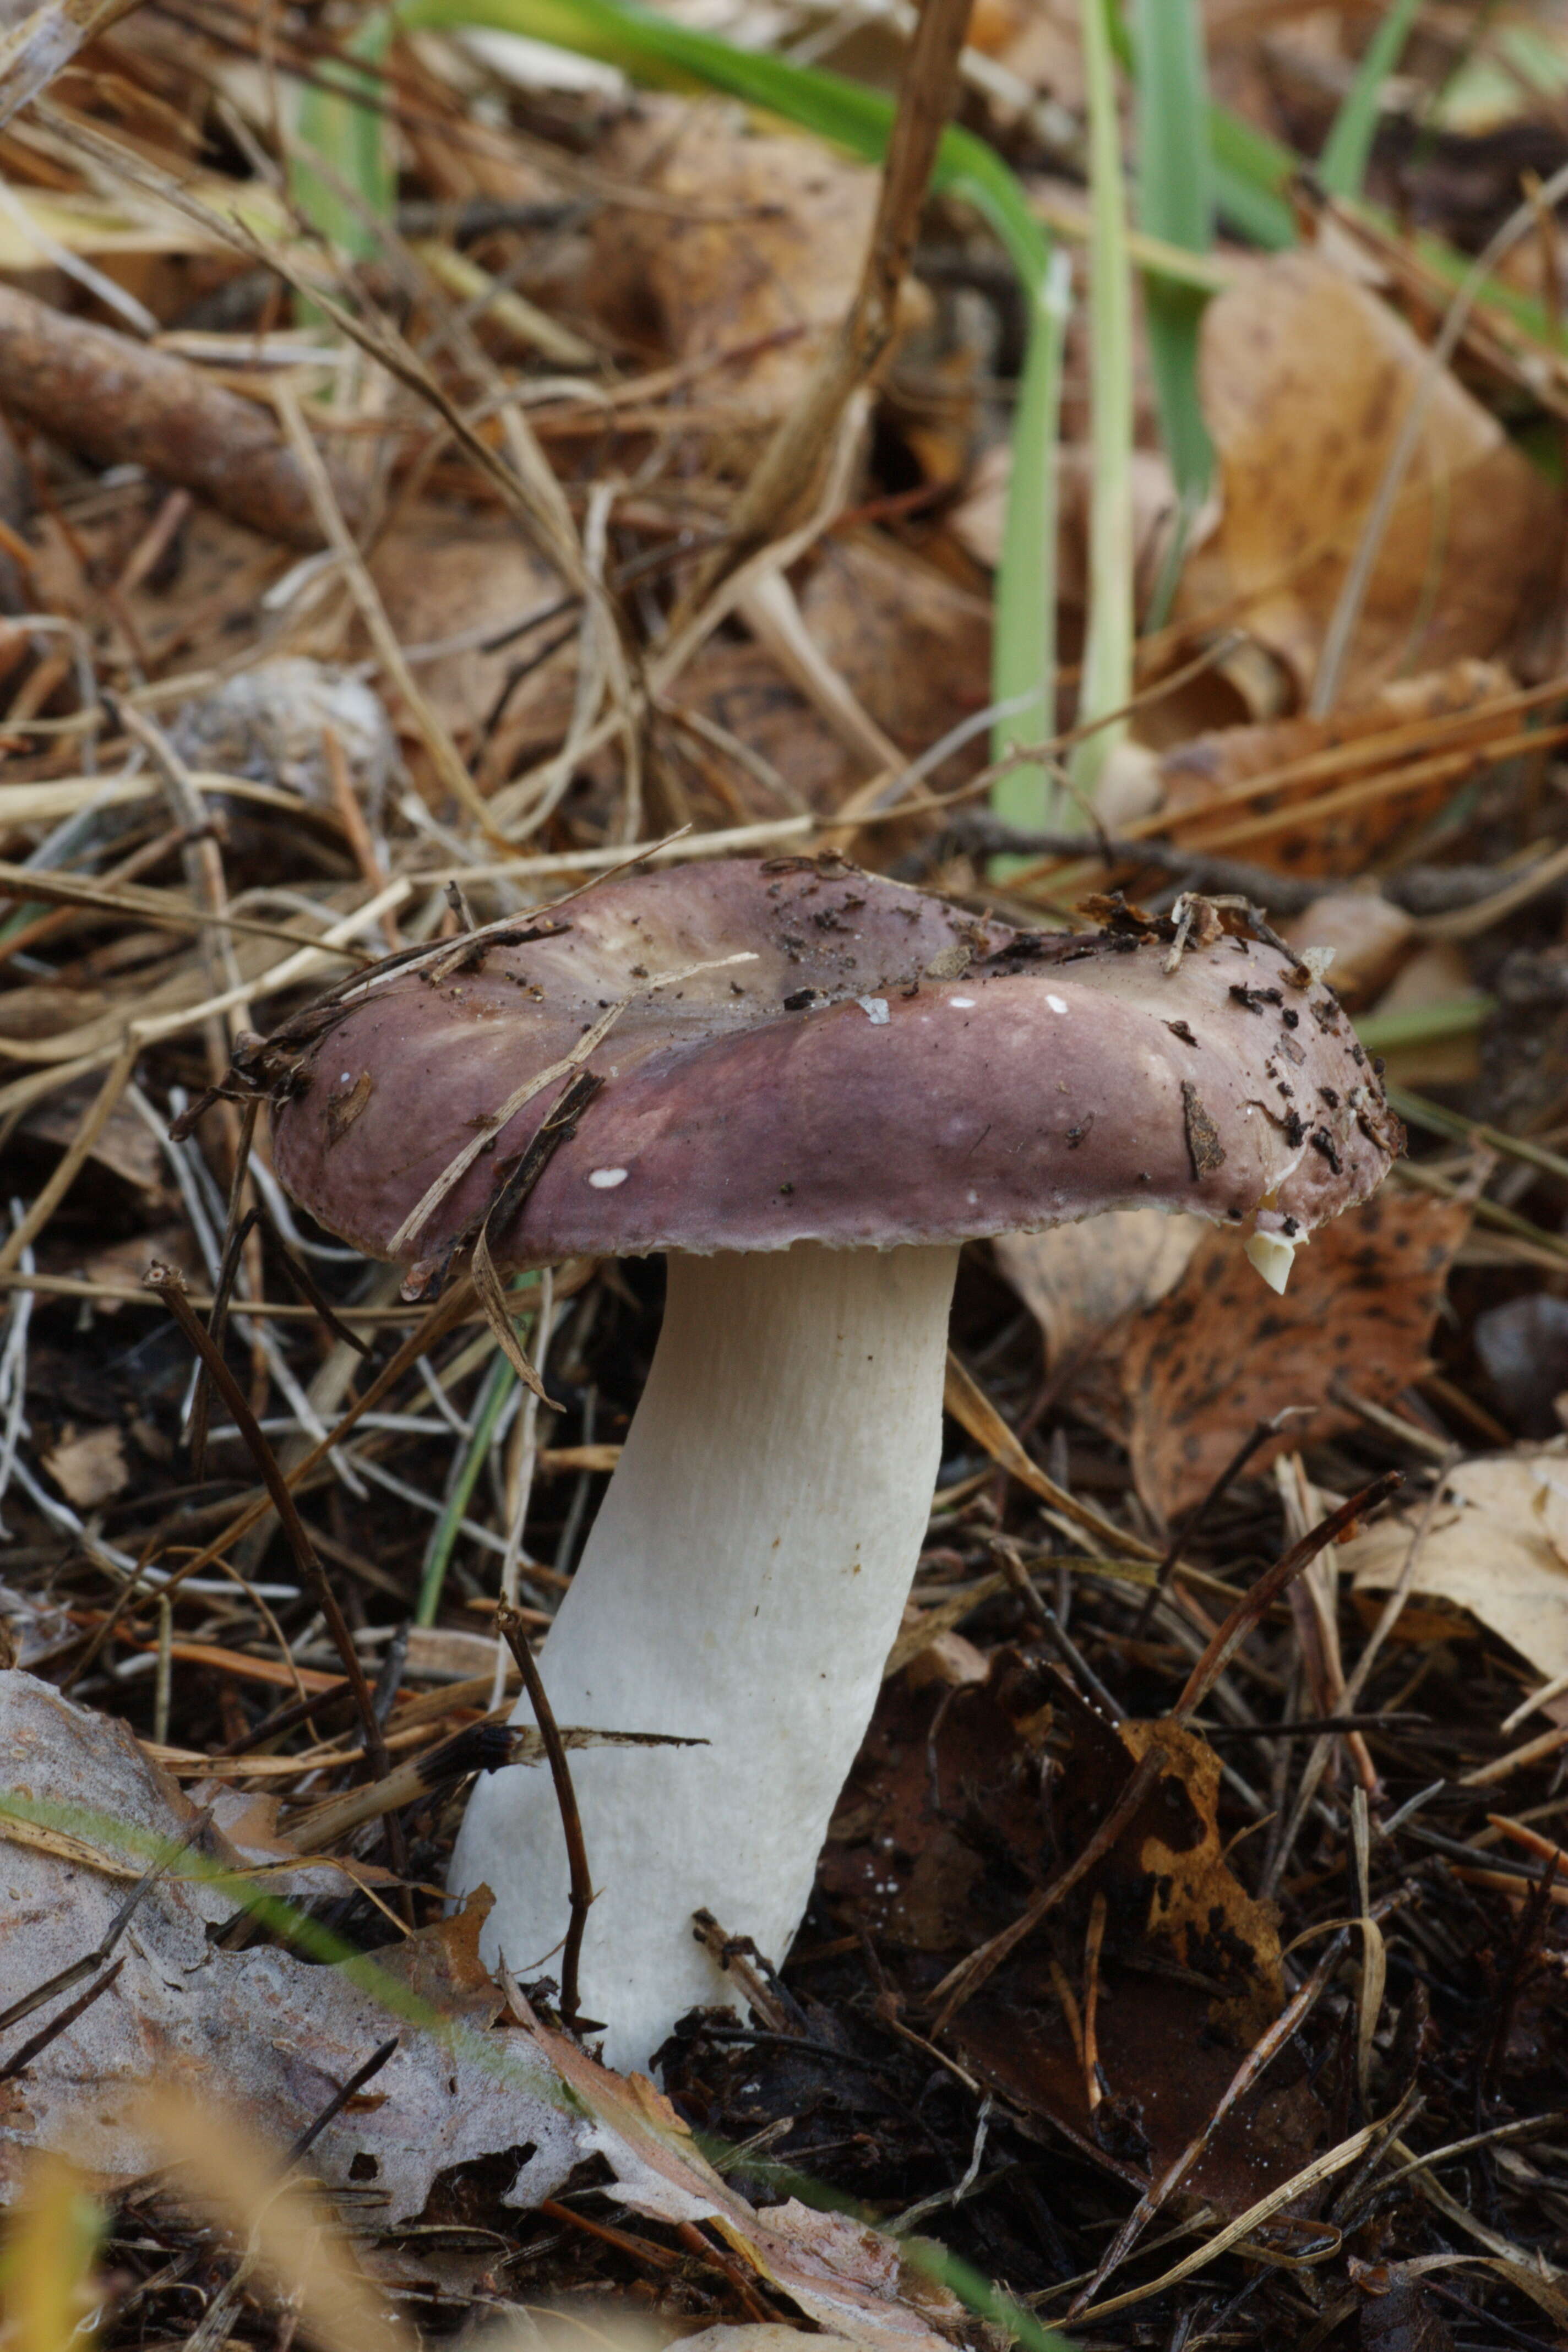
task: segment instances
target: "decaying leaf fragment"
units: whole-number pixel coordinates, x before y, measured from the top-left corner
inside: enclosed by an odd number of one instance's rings
[[[1215,2004],[1213,2020],[1240,2045],[1256,2040],[1283,2007],[1283,1971],[1273,1906],[1249,1896],[1225,1858],[1226,1841],[1218,1822],[1220,1759],[1205,1739],[1172,1723],[1124,1722],[1116,1729],[1127,1755],[1137,1762],[1155,1745],[1163,1752],[1167,1766],[1144,1808],[1110,1856],[1105,1877],[1147,1882],[1142,1932],[1152,1948],[1180,1966],[1226,1983],[1231,1988]]]
[[[837,2214],[816,2211],[793,2199],[757,2212],[708,2163],[668,2100],[643,2075],[622,2077],[603,2067],[564,2035],[539,2027],[534,2037],[586,2117],[587,2144],[610,2158],[622,2199],[633,2210],[669,2221],[710,2222],[760,2275],[786,2294],[824,2330],[849,2339],[867,2352],[942,2352],[943,2341],[932,2323],[952,2327],[963,2315],[960,2305],[903,2259],[896,2241]]]
[[[602,224],[592,281],[595,302],[609,324],[629,337],[657,338],[673,360],[700,364],[694,397],[707,410],[720,404],[751,424],[784,414],[806,383],[823,342],[849,305],[875,205],[876,174],[812,141],[739,131],[730,107],[648,98],[607,152],[613,167],[690,208],[687,211],[616,212]]]
[[[1259,1468],[1277,1452],[1350,1425],[1353,1415],[1333,1402],[1333,1385],[1342,1379],[1358,1396],[1385,1405],[1427,1368],[1427,1344],[1453,1255],[1470,1223],[1468,1205],[1389,1189],[1318,1233],[1296,1256],[1289,1287],[1281,1297],[1268,1292],[1220,1234],[1204,1235],[1176,1286],[1130,1330],[1121,1372],[1130,1413],[1130,1444],[1139,1491],[1150,1507],[1171,1519],[1203,1494],[1254,1425],[1293,1405],[1310,1409],[1254,1459]]]
[[[791,2202],[757,2212],[709,2166],[674,2110],[648,2080],[612,2074],[565,2036],[535,2024],[492,2033],[504,1997],[478,1960],[479,1906],[374,1958],[359,1982],[353,1969],[312,1965],[270,1946],[226,1951],[210,1932],[235,1917],[241,1854],[148,1759],[126,1727],[77,1706],[29,1674],[0,1672],[0,1743],[9,1787],[0,1791],[0,1979],[10,2000],[94,1949],[153,1853],[172,1853],[170,1866],[144,1895],[115,1952],[123,1964],[110,1986],[0,2092],[0,2203],[13,2200],[38,2150],[65,2149],[105,2187],[127,2183],[169,2155],[171,2122],[221,2084],[226,2108],[258,2149],[285,2150],[388,2036],[399,2037],[369,2096],[351,2103],[311,2144],[310,2169],[330,2186],[374,2186],[388,2224],[421,2212],[438,2173],[481,2157],[509,2156],[520,2168],[502,2202],[525,2205],[553,2193],[578,2162],[602,2158],[634,2211],[713,2225],[752,2268],[825,2328],[872,2352],[938,2352],[959,2307],[904,2263],[893,2240]],[[0,2036],[0,2063],[13,2056],[69,1996],[62,1995]],[[70,1826],[39,1825],[43,1807]]]

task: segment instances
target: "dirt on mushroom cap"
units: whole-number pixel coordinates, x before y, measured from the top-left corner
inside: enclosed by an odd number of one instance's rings
[[[556,1078],[498,1128],[497,1115],[522,1083],[564,1060],[613,1006],[626,1007],[585,1066],[605,1082],[504,1233],[489,1236],[498,1256],[521,1265],[570,1255],[943,1242],[1047,1226],[1131,1202],[1195,1210],[1214,1220],[1310,1228],[1375,1190],[1401,1140],[1376,1079],[1332,993],[1271,943],[1219,930],[1174,957],[1171,925],[1125,914],[1092,934],[1022,933],[835,862],[731,860],[603,885],[561,913],[510,921],[357,979],[278,1034],[247,1066],[275,1093],[278,1172],[321,1222],[373,1255],[440,1255],[468,1237],[563,1088]],[[456,1155],[483,1144],[415,1232],[395,1239]]]

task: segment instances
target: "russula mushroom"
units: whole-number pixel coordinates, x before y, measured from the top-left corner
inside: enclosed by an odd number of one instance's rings
[[[360,974],[246,1058],[250,1083],[273,1089],[277,1172],[318,1221],[371,1255],[437,1262],[469,1242],[584,1055],[603,1086],[489,1243],[497,1265],[668,1252],[663,1332],[624,1452],[541,1660],[562,1723],[700,1737],[707,1747],[577,1753],[572,1767],[596,1895],[584,1945],[582,1993],[616,2064],[645,2064],[686,2009],[735,1997],[690,1924],[700,1907],[782,1961],[808,1896],[820,1841],[867,1723],[915,1568],[938,1465],[947,1318],[960,1244],[1139,1203],[1194,1212],[1238,1227],[1276,1283],[1297,1239],[1375,1189],[1401,1138],[1334,995],[1275,944],[1186,916],[1180,932],[1114,905],[1099,934],[1020,933],[831,860],[698,864],[604,884],[552,918],[508,921]],[[549,1779],[514,1767],[476,1783],[454,1858],[453,1890],[491,1889],[483,1949],[525,1979],[545,1969],[567,1927],[567,1862]]]

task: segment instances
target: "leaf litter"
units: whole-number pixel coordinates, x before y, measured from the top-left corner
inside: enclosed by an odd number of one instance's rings
[[[1281,177],[1194,259],[1216,477],[1182,538],[1149,378],[1137,382],[1131,592],[1141,622],[1131,791],[1065,835],[985,813],[989,635],[1010,593],[1003,520],[1023,325],[1016,291],[971,213],[931,203],[833,494],[689,638],[667,673],[670,625],[858,284],[879,175],[865,160],[715,100],[543,72],[527,52],[423,32],[355,64],[397,172],[392,210],[302,240],[278,191],[298,191],[295,110],[360,20],[44,7],[6,54],[27,86],[76,50],[5,130],[0,320],[0,2184],[47,2283],[56,2246],[108,2343],[248,2340],[297,2318],[331,2352],[360,2348],[396,2309],[432,2339],[552,2305],[648,2347],[775,2352],[803,2325],[870,2349],[1036,2346],[1121,2249],[1082,2341],[1434,2347],[1559,2334],[1568,1494],[1556,1402],[1568,1134],[1562,931],[1564,504],[1547,446],[1567,398],[1548,197],[1481,289],[1447,359],[1433,341],[1467,260],[1519,211],[1521,154],[1559,170],[1562,39],[1506,10],[1473,49],[1424,25],[1375,110],[1370,192],[1326,206],[1293,179],[1296,244],[1266,258],[1247,241],[1290,234]],[[642,850],[843,857],[945,892],[973,916],[1076,928],[1084,895],[1120,889],[1159,918],[1183,891],[1246,899],[1332,975],[1410,1124],[1408,1180],[1300,1251],[1282,1299],[1234,1240],[1135,1204],[964,1254],[945,1454],[917,1587],[788,1957],[731,1948],[736,2008],[682,2021],[659,2088],[603,2068],[559,2023],[550,1956],[526,1987],[491,1982],[438,1887],[507,1666],[492,1610],[505,1592],[542,1636],[634,1411],[658,1327],[657,1276],[583,1262],[517,1294],[545,1401],[502,1398],[484,1462],[470,1464],[498,1340],[461,1276],[445,1302],[410,1302],[292,1208],[227,1106],[181,1124],[248,1031],[388,946],[460,955],[471,922],[538,919],[562,895]],[[1017,167],[1068,245],[1087,221],[1079,26],[1072,8],[976,13],[962,68],[967,121]],[[1220,106],[1310,161],[1354,87],[1366,26],[1352,12],[1203,11]],[[150,1263],[177,1264],[331,1568],[359,1702],[222,1400],[188,1451],[189,1349],[141,1284]],[[1098,594],[1089,559],[1101,484],[1086,436],[1095,351],[1075,318],[1056,478],[1056,725]],[[904,37],[891,18],[785,29],[825,64],[891,87]],[[1333,1517],[1346,1535],[1249,1612],[1244,1595]],[[1413,402],[1426,404],[1381,540],[1375,504]],[[322,454],[314,499],[280,430],[289,399]],[[781,27],[753,5],[723,16],[764,63]],[[85,2184],[107,2234],[96,2258],[62,2220]],[[365,560],[322,552],[321,481]],[[1391,1465],[1398,1507],[1342,1528]],[[147,2079],[190,2084],[205,2135]],[[325,2270],[289,2267],[283,2242],[325,2247]]]

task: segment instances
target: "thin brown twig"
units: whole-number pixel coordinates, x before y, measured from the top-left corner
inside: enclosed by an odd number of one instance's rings
[[[1179,1523],[1157,1567],[1154,1579],[1134,1627],[1134,1638],[1144,1637],[1154,1608],[1164,1596],[1173,1571],[1199,1528],[1262,1445],[1279,1433],[1286,1421],[1310,1409],[1303,1406],[1288,1406],[1271,1417],[1259,1421],[1235,1451],[1205,1492],[1195,1501]]]
[[[208,1370],[214,1384],[231,1414],[266,1486],[299,1571],[321,1612],[341,1659],[361,1717],[365,1749],[377,1780],[389,1769],[385,1742],[361,1659],[333,1590],[297,1509],[288,1484],[240,1387],[186,1299],[182,1279],[174,1270],[155,1262],[145,1277],[147,1286],[162,1298],[191,1346]]]
[[[1253,1585],[1220,1627],[1195,1663],[1172,1716],[1184,1727],[1209,1693],[1233,1654],[1265,1613],[1320,1552],[1361,1517],[1369,1514],[1404,1483],[1403,1474],[1393,1470],[1379,1476],[1320,1522]]]
[[[283,1475],[287,1490],[301,1485],[365,1412],[373,1410],[428,1349],[463,1317],[475,1303],[471,1286],[464,1279],[433,1305],[416,1328],[329,1433]],[[160,1592],[172,1593],[182,1582],[214,1564],[263,1520],[277,1505],[269,1486],[238,1511],[216,1538],[172,1571]],[[61,1685],[67,1691],[84,1675],[101,1651],[140,1589],[140,1573],[129,1578],[81,1655]]]
[[[569,1866],[569,1924],[561,1954],[561,2017],[570,2030],[598,2030],[580,2016],[579,1973],[582,1942],[594,1894],[581,1822],[564,1746],[527,1637],[525,1622],[516,1609],[505,1601],[498,1605],[494,1623],[513,1654],[543,1742],[560,1812]]]
[[[229,1308],[246,1241],[258,1220],[257,1205],[242,1211],[251,1149],[260,1108],[259,1098],[253,1098],[240,1108],[227,1207],[226,1228],[207,1328],[216,1348],[222,1352],[226,1332]],[[198,1481],[204,1478],[212,1390],[210,1378],[203,1368],[193,1402],[187,1444],[191,1476]]]
[[[1100,1961],[1108,1909],[1105,1892],[1100,1888],[1093,1896],[1085,1944],[1085,1988],[1082,2012],[1082,2057],[1087,2104],[1091,2116],[1103,2097],[1100,2081],[1098,2045],[1098,2016],[1100,1982]]]

